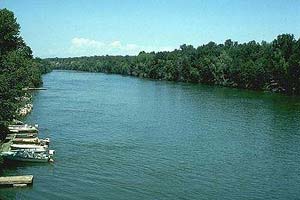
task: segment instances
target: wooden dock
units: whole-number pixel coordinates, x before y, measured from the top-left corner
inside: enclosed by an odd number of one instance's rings
[[[26,88],[29,90],[48,90],[45,88]]]
[[[27,88],[22,88],[23,91],[28,91],[41,90],[47,90],[47,88],[37,88],[25,87]]]
[[[23,176],[12,176],[4,177],[0,177],[0,186],[8,186],[19,187],[23,187],[28,185],[32,185],[33,183],[33,175],[27,175]]]

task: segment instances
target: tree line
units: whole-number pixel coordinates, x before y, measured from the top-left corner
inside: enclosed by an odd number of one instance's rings
[[[195,48],[191,45],[181,45],[180,48],[170,52],[141,52],[136,56],[97,56],[85,57],[63,58],[55,58],[47,59],[51,64],[54,69],[76,70],[94,72],[100,72],[127,75],[162,80],[201,83],[230,87],[243,88],[257,90],[265,90],[293,95],[300,95],[300,39],[296,40],[293,34],[282,34],[269,43],[264,41],[260,42],[252,41],[240,44],[230,39],[226,40],[223,44],[217,44],[213,42]]]
[[[29,46],[27,46],[20,34],[20,26],[17,22],[13,12],[6,9],[0,9],[0,141],[6,135],[2,133],[7,131],[6,127],[7,123],[15,117],[15,113],[20,104],[20,98],[24,96],[25,92],[22,88],[29,87],[39,87],[42,83],[41,75],[49,71],[51,66],[44,60],[37,58],[34,59],[32,55],[32,51]]]

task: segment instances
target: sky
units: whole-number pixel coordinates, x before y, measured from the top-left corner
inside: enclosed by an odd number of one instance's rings
[[[142,51],[170,51],[184,44],[190,44],[196,47],[211,41],[222,44],[228,38],[241,43],[253,40],[260,42],[264,40],[270,42],[279,34],[288,33],[294,34],[297,40],[300,36],[300,0],[294,0],[165,0],[25,0],[0,0],[0,8],[6,8],[13,11],[21,28],[21,35],[33,51],[34,56],[43,58],[50,57],[64,57],[106,55],[135,55]]]

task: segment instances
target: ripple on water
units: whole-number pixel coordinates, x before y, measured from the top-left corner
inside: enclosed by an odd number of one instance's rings
[[[48,90],[35,93],[34,99],[34,109],[26,121],[39,124],[41,129],[41,137],[51,137],[51,148],[56,150],[56,159],[53,164],[8,166],[2,170],[2,174],[32,174],[36,177],[33,187],[22,190],[5,189],[0,191],[0,198],[10,199],[213,199],[297,199],[300,195],[299,188],[300,172],[298,166],[300,162],[300,132],[299,128],[300,115],[299,98],[241,90],[180,83],[160,82],[113,75],[59,71],[55,71],[44,76],[44,85]]]

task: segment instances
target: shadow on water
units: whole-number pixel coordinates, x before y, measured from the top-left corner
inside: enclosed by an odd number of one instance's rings
[[[16,174],[14,173],[20,169],[23,169],[35,167],[42,167],[46,165],[52,164],[50,163],[42,163],[26,162],[12,161],[8,160],[4,160],[4,161],[0,168],[0,175],[6,174],[4,175],[9,176],[11,171],[13,176],[14,175]]]
[[[13,188],[1,187],[0,190],[0,199],[3,200],[17,199],[17,196],[18,192],[23,191],[29,190],[28,188],[24,189],[26,188],[17,188],[19,189]]]
[[[30,123],[38,123],[41,128],[41,137],[50,137],[54,148],[58,153],[54,164],[38,163],[16,163],[6,162],[0,173],[6,175],[33,174],[36,178],[34,187],[28,192],[17,192],[18,190],[0,190],[0,199],[100,199],[182,199],[296,199],[300,194],[297,188],[299,182],[300,140],[300,98],[268,93],[204,85],[147,80],[121,76],[69,71],[55,71],[44,76],[44,85],[48,90],[37,93],[34,98],[34,111],[25,119]]]
[[[17,173],[20,168],[24,169],[29,168],[35,166],[41,166],[45,163],[27,163],[14,161],[10,161],[4,160],[0,168],[0,176],[10,176],[25,175],[23,174],[19,174]],[[1,200],[10,199],[19,199],[17,195],[21,192],[27,192],[32,190],[33,189],[33,185],[28,185],[25,187],[15,187],[4,185],[5,186],[0,186],[0,198]]]

